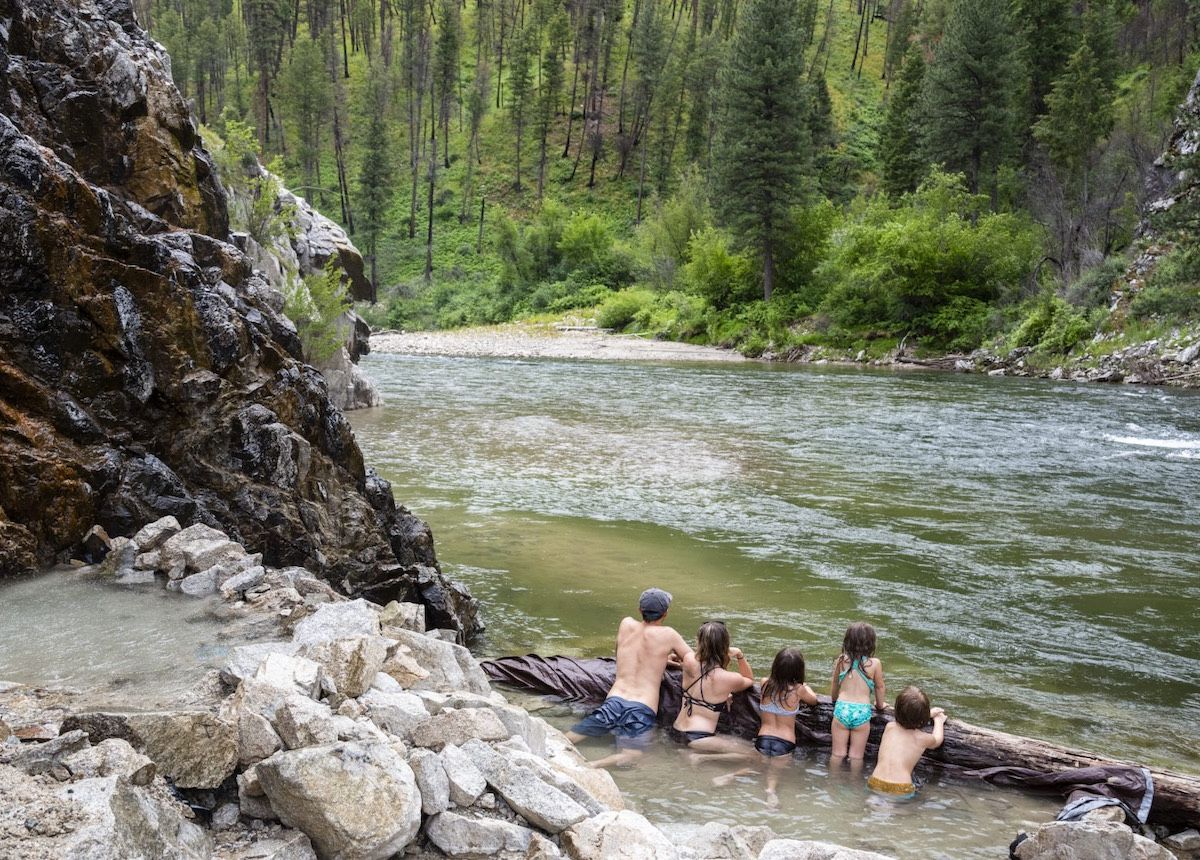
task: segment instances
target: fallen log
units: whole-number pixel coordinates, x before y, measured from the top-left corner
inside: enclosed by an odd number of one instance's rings
[[[926,754],[928,762],[957,776],[1063,795],[1086,785],[1107,787],[1137,811],[1143,800],[1149,800],[1148,820],[1152,823],[1188,827],[1200,826],[1200,781],[1199,777],[1134,764],[1055,744],[978,727],[953,719],[947,721],[943,746]],[[483,661],[482,666],[491,679],[531,692],[550,695],[585,706],[602,702],[615,677],[615,661],[610,658],[583,658],[526,656]],[[802,708],[796,723],[797,742],[802,745],[829,748],[832,705],[828,697],[820,696],[818,706]],[[758,732],[758,693],[753,690],[734,696],[729,711],[721,716],[717,730],[751,738]],[[672,723],[680,706],[680,672],[670,668],[664,675],[660,692],[659,723]],[[892,720],[890,714],[874,715],[866,758],[873,759],[884,727]],[[1152,793],[1146,789],[1145,773],[1153,779]]]

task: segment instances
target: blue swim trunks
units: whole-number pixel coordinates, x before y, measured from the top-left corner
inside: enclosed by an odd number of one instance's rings
[[[574,733],[594,737],[612,733],[615,737],[617,747],[621,749],[643,749],[649,744],[656,721],[656,712],[643,703],[628,700],[611,695],[600,706],[571,729]]]
[[[868,703],[856,703],[839,700],[834,706],[833,717],[847,729],[851,731],[869,722],[873,712],[872,706]]]

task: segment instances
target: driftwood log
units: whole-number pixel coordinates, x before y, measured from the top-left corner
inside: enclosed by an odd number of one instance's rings
[[[1200,777],[1142,766],[1047,742],[973,726],[956,719],[947,721],[943,746],[926,754],[928,765],[956,776],[1065,796],[1080,786],[1112,784],[1114,795],[1126,799],[1141,793],[1131,790],[1129,783],[1140,783],[1142,771],[1148,770],[1153,780],[1153,795],[1148,821],[1169,826],[1200,826]],[[608,658],[580,659],[531,655],[484,661],[482,665],[491,679],[532,692],[552,695],[583,705],[600,704],[615,676],[615,662]],[[820,696],[818,706],[802,709],[797,718],[797,741],[802,745],[829,748],[832,705],[828,697]],[[720,718],[717,730],[752,738],[759,728],[757,692],[751,691],[734,696],[730,710]],[[667,670],[660,691],[659,722],[672,722],[680,704],[679,670]],[[887,713],[873,716],[866,758],[873,759],[883,729],[892,718]]]

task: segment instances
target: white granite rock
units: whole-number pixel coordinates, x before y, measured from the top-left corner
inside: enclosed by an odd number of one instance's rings
[[[394,750],[383,744],[336,743],[332,745],[280,752],[258,765],[259,779],[264,791],[282,821],[308,835],[320,857],[362,860],[383,860],[403,850],[415,838],[421,824],[421,799],[411,768]]]

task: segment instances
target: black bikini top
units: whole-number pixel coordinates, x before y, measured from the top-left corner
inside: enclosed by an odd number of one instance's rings
[[[689,717],[693,715],[693,706],[699,706],[718,714],[725,713],[728,709],[727,702],[723,701],[715,704],[707,701],[703,698],[703,681],[705,677],[712,669],[704,672],[694,681],[683,689],[681,699]],[[698,697],[693,695],[689,692],[697,683],[699,684]]]

